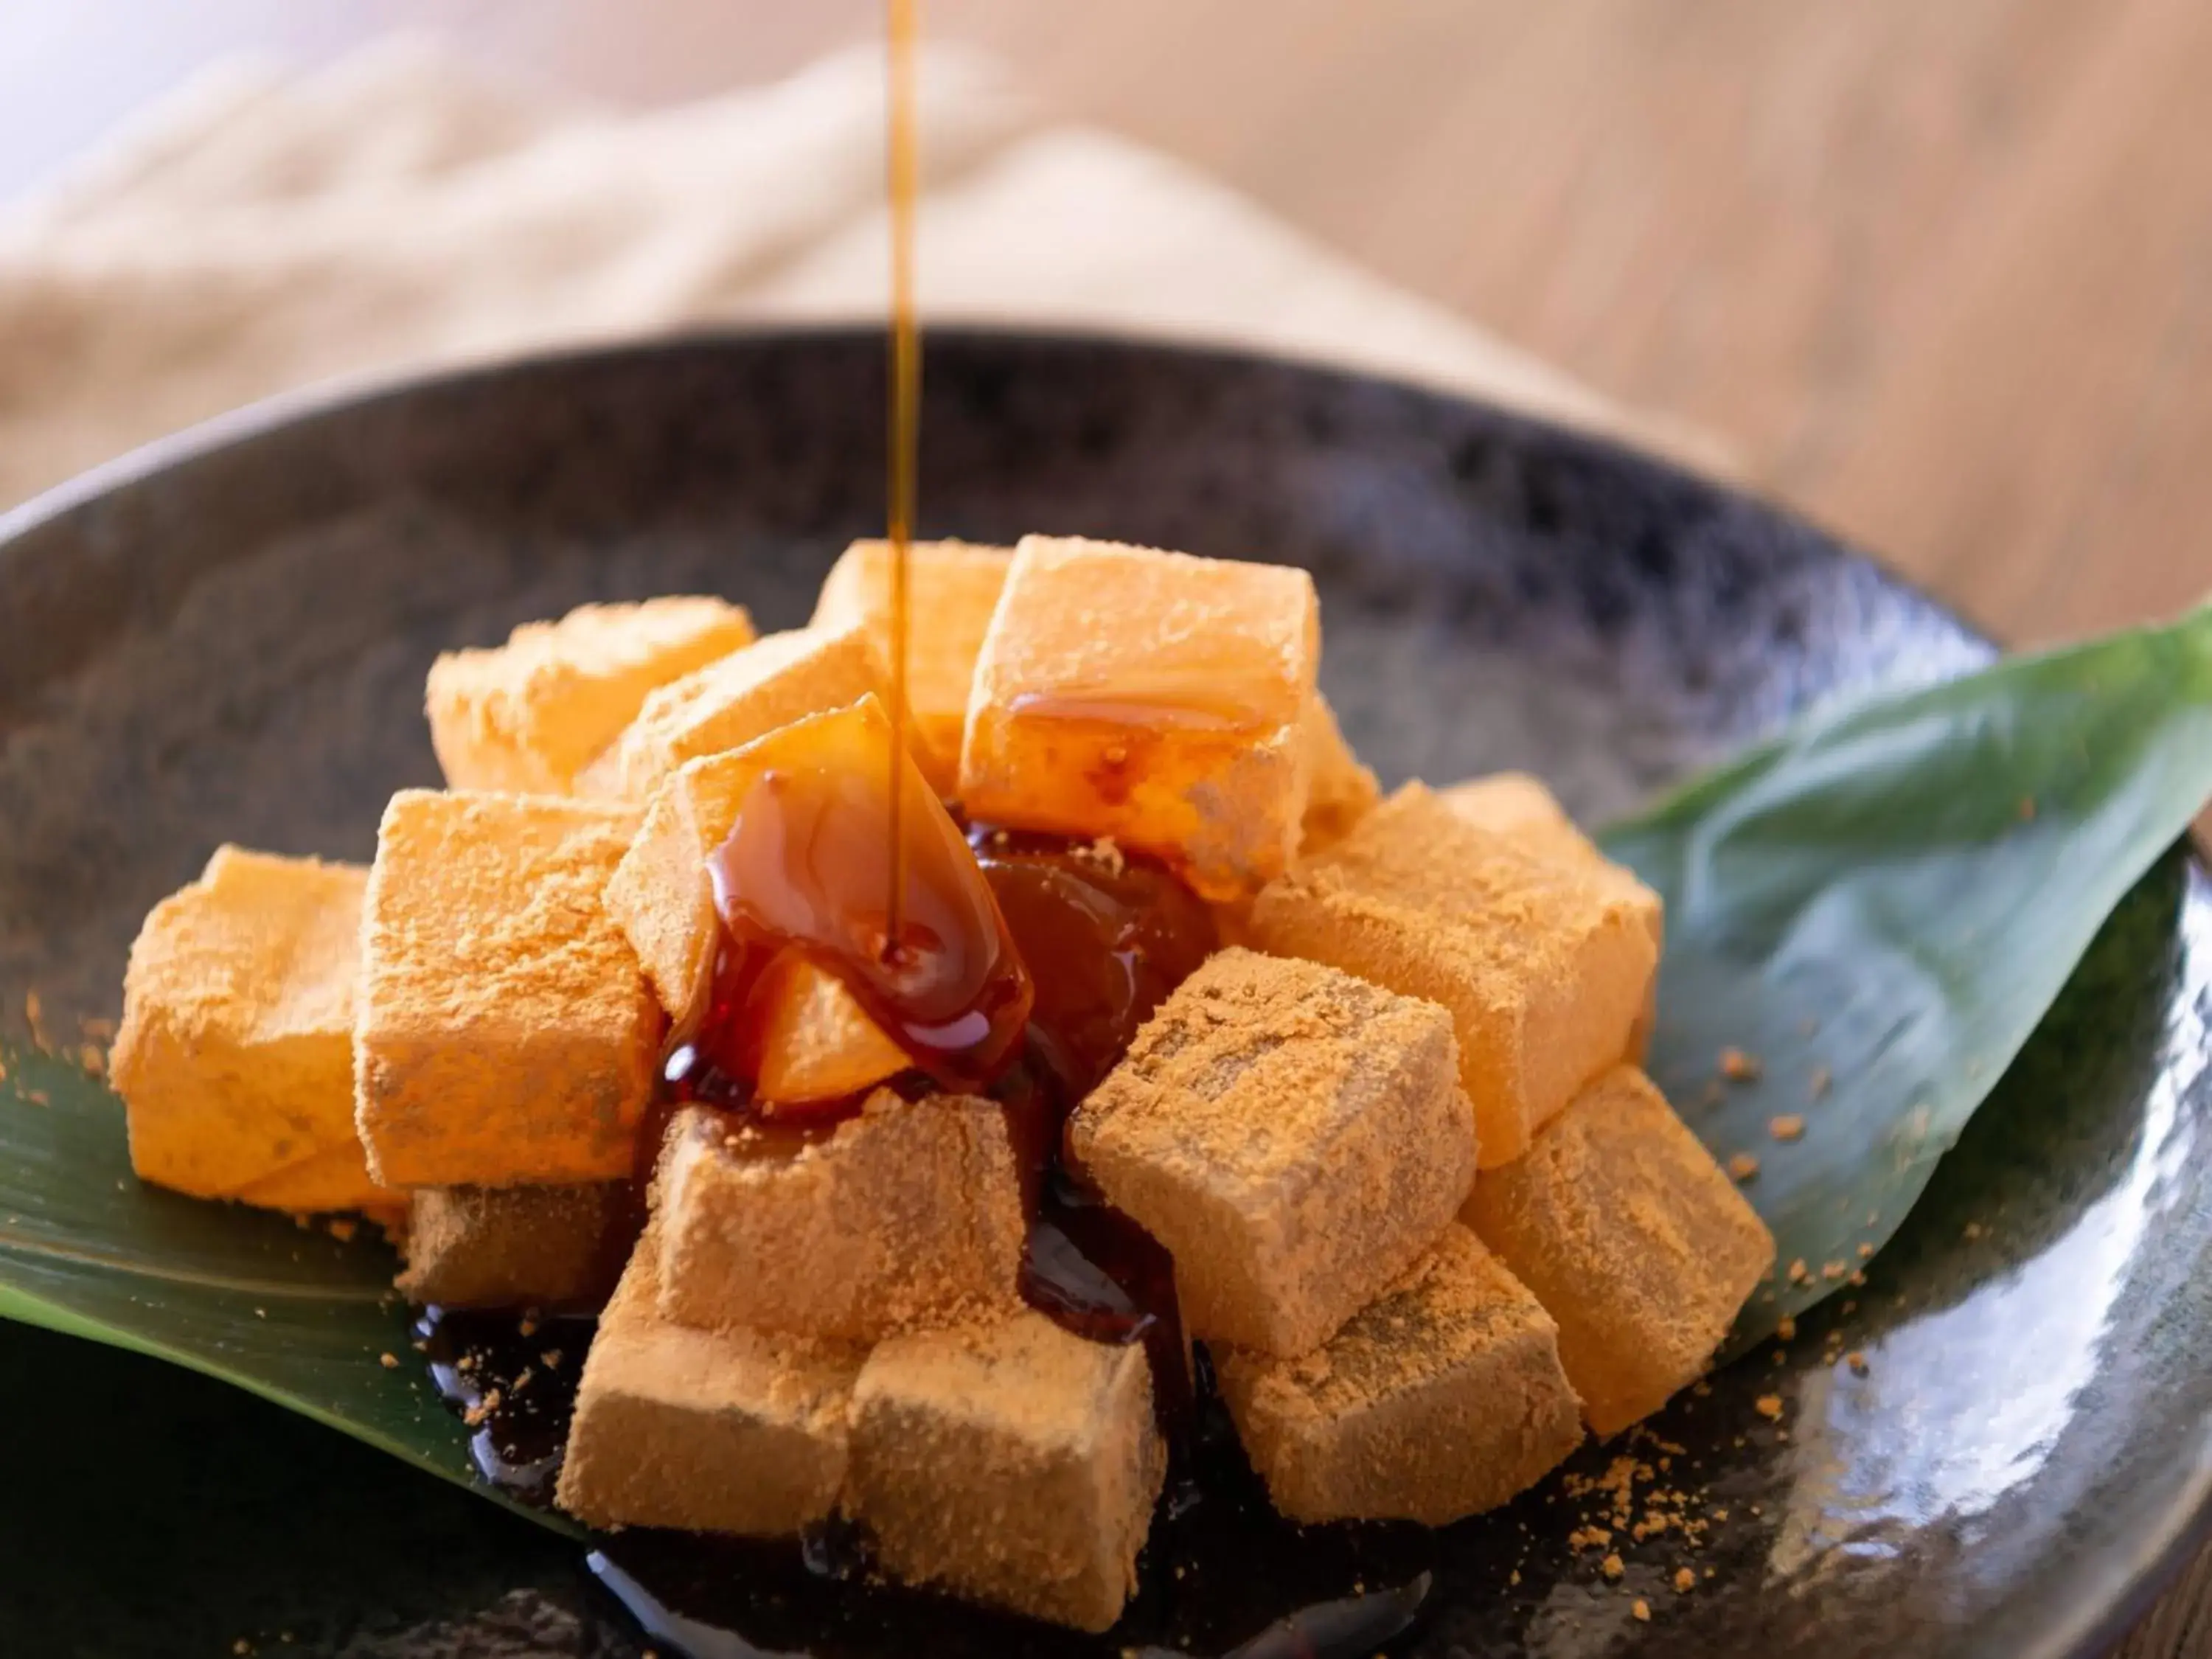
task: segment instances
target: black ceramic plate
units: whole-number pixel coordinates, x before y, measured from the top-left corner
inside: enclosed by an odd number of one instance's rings
[[[883,522],[882,349],[872,335],[828,333],[705,340],[498,368],[296,414],[252,414],[142,455],[7,520],[0,556],[0,1011],[15,1018],[33,982],[60,1013],[113,1013],[127,945],[149,904],[192,875],[218,840],[366,860],[387,793],[437,778],[419,710],[430,657],[587,599],[708,590],[744,600],[765,626],[800,623],[836,550]],[[1701,1544],[1618,1535],[1620,1582],[1565,1540],[1607,1507],[1554,1480],[1508,1510],[1434,1535],[1380,1540],[1364,1559],[1433,1566],[1437,1589],[1402,1653],[2077,1655],[2112,1638],[2190,1543],[2212,1481],[2212,1181],[2204,991],[2212,974],[2212,887],[2179,853],[2148,877],[1845,1315],[1832,1304],[1778,1364],[1763,1351],[1669,1409],[1641,1452],[1717,1522]],[[1989,648],[1925,598],[1795,520],[1620,450],[1436,395],[1266,362],[1107,342],[939,333],[929,342],[922,497],[927,531],[995,541],[1043,528],[1310,565],[1326,600],[1326,684],[1359,749],[1389,781],[1522,766],[1547,774],[1579,813],[1602,817],[1826,696],[1956,672]],[[0,1652],[138,1656],[284,1650],[356,1655],[630,1655],[641,1645],[568,1544],[302,1420],[147,1360],[14,1327],[0,1329]],[[957,1626],[920,1605],[907,1631],[783,1630],[777,1645],[850,1653],[1065,1653],[1068,1638],[1006,1620]],[[1261,1620],[1286,1558],[1223,1563],[1222,1645]],[[1869,1374],[1821,1359],[1826,1324],[1840,1318]],[[1751,1408],[1768,1391],[1788,1398],[1788,1438]],[[1598,1475],[1608,1455],[1587,1447],[1569,1473]]]

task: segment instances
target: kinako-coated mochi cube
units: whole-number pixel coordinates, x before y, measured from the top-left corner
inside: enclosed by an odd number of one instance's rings
[[[555,623],[533,622],[514,629],[505,646],[446,653],[436,659],[428,677],[425,700],[433,745],[451,788],[565,795],[578,774],[613,741],[638,713],[650,691],[751,641],[755,633],[745,611],[712,597],[671,597],[633,604],[586,605]]]
[[[1100,1632],[1115,1623],[1136,1583],[1136,1565],[1164,1483],[1167,1454],[1152,1413],[1151,1378],[1142,1345],[1101,1345],[1078,1337],[1027,1310],[1000,1323],[893,1338],[872,1352],[854,1385],[846,1508],[875,1538],[878,1563],[890,1577],[1081,1630]]]
[[[362,898],[368,872],[358,866],[270,855],[225,846],[216,851],[199,878],[154,907],[132,947],[125,981],[124,1016],[110,1057],[110,1078],[125,1101],[131,1162],[141,1178],[202,1198],[234,1198],[276,1208],[324,1211],[394,1200],[370,1175],[354,1126],[352,1040]]]
[[[627,1182],[502,1188],[465,1187],[416,1188],[412,1194],[402,1253],[406,1265],[395,1285],[411,1303],[450,1307],[560,1306],[595,1303],[607,1295],[625,1243],[620,1235],[636,1227]]]
[[[648,1227],[600,1320],[580,1381],[556,1495],[561,1508],[596,1528],[635,1525],[765,1537],[793,1536],[832,1514],[848,1466],[848,1406],[864,1351],[775,1338],[747,1330],[708,1331],[669,1322],[657,1311],[658,1242]]]
[[[856,1342],[1012,1311],[1026,1231],[1019,1178],[1002,1107],[980,1097],[931,1095],[915,1102],[878,1089],[855,1114],[827,1130],[799,1130],[693,1107],[677,1115],[661,1159],[657,1206],[661,1238],[660,1310],[666,1317],[700,1326],[735,1326]]]
[[[723,932],[708,862],[731,836],[748,798],[767,774],[780,769],[831,769],[872,781],[884,776],[891,753],[890,721],[879,702],[869,696],[845,708],[799,720],[738,750],[689,762],[669,777],[655,795],[641,830],[606,887],[605,904],[630,941],[662,1006],[680,1026],[702,1006]],[[799,968],[776,989],[785,1006],[769,1019],[768,1062],[756,1083],[758,1097],[769,1103],[793,1103],[852,1093],[908,1067],[906,1055],[834,975]],[[911,830],[965,848],[957,830],[909,757],[903,771]]]
[[[663,1024],[630,947],[602,903],[602,890],[635,833],[639,815],[624,806],[510,794],[403,791],[387,805],[367,890],[355,1050],[357,1126],[378,1177],[392,1187],[556,1184],[623,1178],[633,1171],[633,1135],[649,1097]]]
[[[884,689],[876,653],[866,629],[854,625],[773,633],[649,693],[637,716],[609,748],[580,774],[574,790],[578,795],[628,799],[643,806],[668,775],[688,760],[733,750],[809,714],[840,708]]]
[[[1310,761],[1310,790],[1303,819],[1300,851],[1308,855],[1340,841],[1381,799],[1376,774],[1359,762],[1343,736],[1333,710],[1318,690],[1308,704],[1303,724]]]
[[[1646,921],[1620,893],[1560,869],[1468,823],[1419,783],[1407,785],[1363,818],[1351,834],[1261,891],[1250,913],[1250,938],[1264,950],[1329,963],[1407,995],[1429,998],[1449,1009],[1456,1031],[1462,1082],[1475,1109],[1484,1170],[1522,1156],[1534,1132],[1591,1079],[1622,1059],[1649,994],[1658,954]]]
[[[1465,1227],[1452,1226],[1412,1269],[1310,1355],[1285,1360],[1224,1348],[1214,1354],[1220,1388],[1247,1451],[1279,1511],[1300,1523],[1352,1519],[1402,1519],[1437,1526],[1505,1503],[1565,1458],[1583,1437],[1578,1403],[1560,1363],[1555,1324],[1534,1297]]]
[[[1650,1414],[1703,1372],[1747,1296],[1774,1263],[1774,1239],[1734,1184],[1642,1073],[1623,1066],[1601,1077],[1540,1132],[1524,1159],[1480,1176],[1462,1217],[1558,1322],[1560,1355],[1593,1431],[1607,1437]]]
[[[942,796],[954,795],[968,703],[977,658],[1001,592],[1012,551],[1009,548],[941,539],[909,544],[906,684],[918,762]],[[891,547],[885,540],[860,540],[848,547],[823,582],[811,626],[820,629],[864,624],[886,671],[893,660]]]
[[[1663,902],[1632,871],[1607,859],[1595,843],[1575,824],[1543,783],[1527,774],[1507,772],[1468,781],[1437,792],[1439,799],[1469,822],[1509,841],[1535,857],[1583,876],[1620,896],[1644,919],[1663,958]],[[1642,1060],[1656,1019],[1657,981],[1656,975],[1626,1052],[1630,1059]]]
[[[1304,723],[1320,652],[1319,604],[1310,575],[1294,568],[1216,560],[1109,543],[1030,536],[1018,545],[975,667],[957,792],[971,819],[1088,836],[1108,836],[1169,860],[1200,896],[1217,902],[1247,895],[1286,867],[1298,847],[1312,765]]]
[[[1297,1355],[1319,1345],[1431,1247],[1464,1199],[1476,1164],[1474,1115],[1461,1088],[1450,1018],[1443,1008],[1322,966],[1233,948],[1216,954],[1170,995],[1139,1033],[1124,1059],[1071,1116],[1067,1145],[1081,1170],[1173,1254],[1185,1327],[1194,1336],[1279,1355]]]

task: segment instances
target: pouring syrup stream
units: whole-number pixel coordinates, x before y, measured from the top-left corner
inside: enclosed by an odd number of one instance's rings
[[[887,173],[890,240],[890,335],[887,531],[890,550],[890,712],[893,732],[889,799],[889,896],[884,948],[888,957],[901,949],[906,897],[900,778],[908,726],[907,679],[909,557],[915,510],[921,359],[914,288],[914,224],[918,180],[915,45],[917,28],[916,0],[886,0],[888,107]]]

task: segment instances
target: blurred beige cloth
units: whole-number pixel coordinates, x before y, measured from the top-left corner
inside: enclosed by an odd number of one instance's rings
[[[309,75],[246,64],[211,71],[30,199],[0,212],[0,508],[162,434],[275,392],[726,321],[879,319],[886,295],[881,58],[871,50],[840,54],[778,83],[655,112],[613,112],[519,90],[416,43],[398,43]],[[919,228],[918,283],[924,319],[1085,327],[1213,340],[1416,378],[1729,468],[1718,445],[1619,409],[1558,372],[1322,248],[1241,197],[1168,157],[1095,129],[1039,125],[994,63],[957,48],[927,51],[921,71],[926,194]]]

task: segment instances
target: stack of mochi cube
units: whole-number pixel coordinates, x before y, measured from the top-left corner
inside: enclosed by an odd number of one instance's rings
[[[866,1528],[887,1575],[1085,1630],[1108,1629],[1130,1595],[1167,1464],[1144,1349],[1086,1341],[1021,1303],[1024,1182],[1004,1115],[984,1098],[912,1088],[910,1060],[832,973],[802,967],[781,979],[754,1097],[766,1107],[859,1102],[815,1133],[692,1106],[643,1146],[661,1048],[706,994],[721,932],[708,866],[763,767],[788,754],[887,755],[890,550],[862,541],[836,562],[807,627],[757,637],[744,611],[709,598],[591,606],[436,662],[426,703],[446,788],[394,795],[368,870],[222,848],[200,879],[155,908],[133,951],[114,1066],[141,1176],[199,1195],[297,1210],[363,1207],[404,1233],[404,1291],[444,1306],[606,1304],[582,1381],[558,1498],[586,1522],[781,1536],[843,1516]],[[1212,908],[1229,944],[1170,994],[1067,1123],[1066,1164],[1171,1252],[1185,1330],[1209,1348],[1227,1408],[1278,1509],[1299,1522],[1394,1517],[1439,1524],[1504,1503],[1568,1455],[1585,1432],[1618,1433],[1698,1376],[1774,1254],[1766,1229],[1641,1071],[1664,928],[1657,896],[1581,836],[1540,783],[1514,775],[1382,796],[1318,692],[1319,601],[1304,571],[1081,539],[1029,537],[1013,550],[942,541],[912,549],[908,764],[974,821],[1111,843],[1162,861]],[[630,1184],[651,1176],[642,1236]]]

